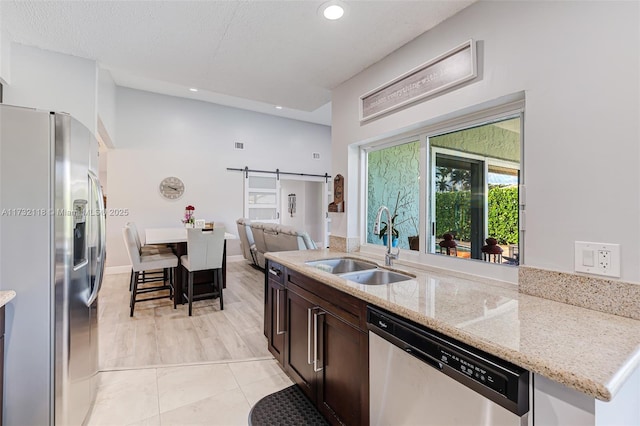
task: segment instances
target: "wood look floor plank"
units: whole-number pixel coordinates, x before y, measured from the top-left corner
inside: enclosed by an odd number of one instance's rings
[[[139,368],[159,365],[182,364],[217,361],[236,361],[271,356],[267,349],[267,341],[263,334],[264,286],[264,273],[251,267],[245,260],[233,260],[227,262],[227,287],[224,291],[225,309],[221,311],[218,299],[209,299],[193,302],[193,316],[188,317],[188,305],[179,305],[173,310],[173,300],[166,298],[136,304],[134,316],[129,317],[129,273],[105,276],[98,307],[100,351],[100,365],[102,369]]]
[[[236,331],[232,324],[223,313],[222,313],[214,318],[209,318],[217,327],[219,337],[222,342],[231,355],[233,359],[245,359],[254,357],[253,353],[240,335]]]
[[[160,358],[158,350],[156,327],[155,321],[153,318],[146,321],[138,321],[136,324],[136,335],[134,361],[134,365],[156,365],[160,364]]]

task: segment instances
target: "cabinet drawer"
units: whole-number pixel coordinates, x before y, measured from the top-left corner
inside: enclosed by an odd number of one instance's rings
[[[330,311],[345,321],[362,330],[366,331],[366,306],[365,302],[339,290],[294,271],[287,270],[287,285],[292,284],[317,296],[320,300],[314,301],[325,309]]]
[[[267,267],[265,271],[267,275],[269,280],[280,283],[280,284],[284,284],[285,270],[284,266],[274,262],[268,260]]]

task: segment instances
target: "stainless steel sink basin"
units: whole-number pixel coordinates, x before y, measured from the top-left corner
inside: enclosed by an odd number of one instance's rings
[[[361,271],[342,274],[339,276],[348,280],[367,285],[378,285],[387,284],[414,279],[414,277],[407,275],[381,269],[377,269],[373,270]]]
[[[339,274],[356,271],[369,270],[376,269],[377,264],[348,258],[334,258],[332,259],[325,259],[305,262],[305,264],[334,274]]]

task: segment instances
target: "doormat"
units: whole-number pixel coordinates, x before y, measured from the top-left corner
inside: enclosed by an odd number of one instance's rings
[[[294,426],[305,425],[330,425],[295,384],[293,385],[282,390],[266,396],[260,400],[253,406],[249,415],[249,426],[282,425],[290,425]]]

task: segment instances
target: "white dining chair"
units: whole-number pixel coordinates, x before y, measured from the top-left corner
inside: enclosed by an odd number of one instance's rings
[[[127,222],[125,226],[131,228],[137,246],[140,254],[151,254],[168,253],[172,253],[172,249],[162,244],[142,244],[138,230],[136,224],[133,222]]]
[[[136,303],[145,301],[154,300],[167,297],[166,295],[160,295],[153,297],[149,297],[142,299],[138,299],[138,294],[143,294],[165,290],[169,290],[168,298],[174,298],[173,273],[178,264],[178,259],[176,255],[172,253],[146,254],[141,255],[137,248],[135,237],[131,228],[125,226],[123,229],[123,235],[128,255],[132,265],[132,269],[130,281],[130,289],[131,293],[130,302],[130,316],[133,316]],[[143,282],[140,278],[141,273],[153,270],[161,270],[162,274],[156,279],[149,279]],[[146,286],[150,282],[159,282],[162,284],[151,286]]]
[[[138,232],[137,227],[134,222],[127,222],[124,226],[130,228],[131,231],[136,243],[136,245],[141,256],[146,255],[156,254],[173,253],[172,249],[162,244],[148,244],[142,245],[139,233]],[[166,270],[159,270],[143,271],[139,274],[138,279],[139,283],[143,283],[159,281],[161,277],[166,279]],[[132,289],[131,285],[130,292]]]
[[[198,295],[198,299],[218,296],[220,300],[220,310],[223,310],[223,277],[222,270],[224,250],[225,229],[221,227],[217,227],[210,231],[205,231],[201,229],[187,229],[187,255],[181,256],[180,261],[185,270],[188,275],[187,293],[182,295],[188,300],[188,315],[192,316],[192,304],[194,300],[193,288],[194,284],[194,272],[213,270],[213,280],[212,284],[213,288],[211,292]],[[187,282],[187,279],[182,279],[183,283]]]

